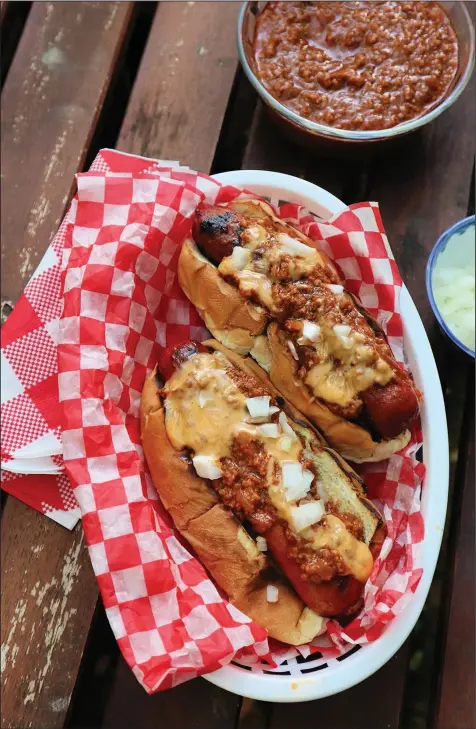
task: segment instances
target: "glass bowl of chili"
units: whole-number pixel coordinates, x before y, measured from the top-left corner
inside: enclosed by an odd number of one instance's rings
[[[372,62],[377,58],[372,53],[369,33],[373,26],[378,33],[381,27],[363,23],[351,25],[345,15],[342,27],[333,25],[331,31],[334,35],[329,42],[339,47],[332,61],[342,59],[342,43],[349,46],[349,58],[360,35],[361,47],[366,52],[370,48],[369,57],[357,61],[350,70],[329,61],[329,56],[325,56],[330,75],[321,75],[318,63],[308,66],[312,75],[302,83],[302,75],[306,76],[306,64],[310,58],[309,54],[300,55],[303,45],[299,40],[299,33],[302,28],[303,13],[332,13],[326,6],[338,6],[342,3],[270,3],[253,1],[244,3],[239,13],[237,41],[240,61],[246,75],[261,99],[278,122],[299,141],[315,140],[350,143],[355,146],[367,143],[395,140],[430,123],[453,104],[467,85],[474,66],[475,48],[475,30],[468,10],[463,2],[418,3],[419,7],[432,5],[434,14],[443,11],[449,20],[445,25],[447,32],[440,41],[442,52],[440,73],[446,73],[444,52],[449,52],[450,35],[457,38],[457,52],[452,60],[455,72],[440,97],[431,103],[431,84],[439,83],[437,75],[425,81],[422,75],[415,83],[407,114],[401,114],[402,105],[401,86],[389,87],[391,91],[400,88],[394,97],[395,118],[409,116],[394,124],[390,115],[391,99],[378,99],[378,94],[389,77],[378,77],[378,83],[362,105],[361,114],[345,117],[345,107],[333,93],[360,83],[359,63]],[[259,62],[256,43],[261,42],[261,59],[267,52],[271,61],[275,61],[276,50],[281,44],[280,32],[287,45],[277,63],[268,64]],[[316,59],[323,58],[321,49],[314,39],[309,45],[311,55],[317,53]],[[438,16],[428,17],[427,34],[438,27]],[[342,41],[343,34],[354,31],[357,26],[357,38]],[[267,28],[260,24],[260,17],[268,5]],[[365,12],[377,12],[368,7],[374,3],[355,3]],[[427,61],[434,68],[434,48],[430,46]],[[272,33],[272,13],[279,16],[276,32]],[[385,3],[392,6],[413,6],[417,3]],[[312,115],[321,121],[314,121],[302,114],[310,110]],[[421,11],[417,9],[413,22],[421,21]],[[269,35],[259,42],[259,28]],[[430,99],[426,109],[421,89]],[[379,119],[377,111],[387,128],[378,128]],[[316,25],[313,16],[311,33],[316,34]],[[265,42],[272,44],[269,51],[262,47]],[[314,81],[315,85],[314,97],[309,87]],[[291,72],[286,72],[286,62],[292,66]],[[366,96],[364,87],[360,95],[360,101]],[[390,56],[389,65],[398,66]],[[355,106],[356,96],[347,107]],[[427,38],[426,43],[432,43],[432,38]],[[413,25],[405,30],[411,33]],[[333,126],[332,113],[336,118]],[[412,108],[416,114],[411,118]],[[420,113],[415,109],[420,104]],[[285,68],[281,79],[280,71]],[[401,13],[401,7],[394,11]]]

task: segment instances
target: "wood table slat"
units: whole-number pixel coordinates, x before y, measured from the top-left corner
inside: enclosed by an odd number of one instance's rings
[[[74,183],[74,175],[81,168],[125,35],[132,10],[132,3],[39,3],[34,3],[10,69],[2,94],[2,175],[4,182],[2,193],[2,301],[15,302],[40,260],[62,217]]]
[[[31,11],[2,93],[2,175],[5,182],[2,193],[2,301],[7,309],[15,302],[43,254],[60,221],[73,186],[75,173],[81,168],[127,29],[132,9],[131,3],[35,3]],[[13,498],[8,498],[2,516],[2,726],[52,729],[62,726],[73,688],[97,598],[96,586],[79,527],[72,533]]]
[[[236,19],[240,3],[234,2],[220,3],[206,2],[161,3],[157,12],[117,145],[118,149],[142,155],[179,160],[193,168],[205,172],[210,170],[237,65],[237,54],[235,36]]]
[[[165,692],[147,696],[124,661],[120,660],[117,666],[115,679],[101,725],[101,729],[162,729],[234,729],[237,715],[240,705],[240,698],[221,689],[200,678],[187,682]]]
[[[322,699],[317,702],[305,702],[298,705],[288,704],[273,707],[271,720],[266,729],[287,729],[293,725],[297,716],[301,725],[315,727],[322,729],[393,729],[399,725],[399,703],[392,700],[392,694],[399,695],[403,692],[403,688],[407,664],[407,652],[405,644],[390,661],[374,675],[343,693]],[[323,672],[323,682],[325,677]]]
[[[369,194],[379,202],[388,237],[402,276],[418,309],[428,332],[433,333],[438,329],[427,298],[425,282],[425,270],[427,259],[438,238],[448,227],[466,216],[475,152],[475,106],[474,102],[475,82],[474,75],[467,88],[453,106],[430,125],[409,139],[406,147],[388,157],[382,156],[374,170]]]
[[[2,684],[1,688],[2,728],[34,727],[34,729],[54,729],[62,727],[77,673],[97,598],[97,591],[80,527],[71,533],[54,522],[13,498],[9,498],[2,516],[1,551],[2,571],[1,629],[2,641]]]
[[[445,647],[443,652],[442,671],[436,716],[435,729],[473,729],[476,723],[475,710],[475,678],[474,655],[475,629],[475,605],[474,584],[475,562],[475,471],[474,392],[473,397],[468,399],[470,414],[464,425],[465,431],[463,435],[466,442],[460,452],[461,466],[455,486],[455,497],[458,501],[457,525],[452,558],[451,581],[447,588],[450,593],[448,597],[448,610],[442,631]]]

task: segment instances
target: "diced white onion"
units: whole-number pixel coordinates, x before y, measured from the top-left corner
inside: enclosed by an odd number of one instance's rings
[[[436,264],[433,273],[432,285],[436,303],[443,318],[451,331],[461,342],[474,351],[475,347],[475,276],[474,253],[473,260],[468,259],[464,266],[462,261],[453,266],[448,265],[448,259],[446,258],[446,265],[442,263]],[[474,227],[473,225],[472,242],[468,235],[468,251],[472,243],[474,251]],[[449,247],[448,245],[446,251],[440,255],[442,259]]]
[[[302,482],[307,489],[309,489],[314,479],[314,473],[307,469],[303,471],[303,473]]]
[[[340,341],[344,348],[348,349],[352,348],[354,344],[354,340],[352,336],[348,336],[351,334],[351,326],[343,324],[338,324],[333,327],[334,332]]]
[[[250,261],[251,259],[251,251],[247,249],[240,246],[234,246],[231,256],[232,262],[238,270],[243,270]]]
[[[325,514],[325,509],[321,501],[315,501],[305,503],[291,509],[291,513],[293,524],[297,532],[301,532],[319,521]]]
[[[266,552],[267,550],[267,544],[266,539],[260,536],[256,536],[256,542],[258,549],[262,552]]]
[[[342,285],[334,284],[327,284],[327,288],[333,293],[338,296],[342,295],[344,292],[344,288]]]
[[[212,480],[216,480],[224,474],[217,464],[217,459],[212,456],[204,455],[195,455],[192,460],[195,470],[200,477]]]
[[[279,595],[279,591],[277,587],[273,585],[267,585],[266,596],[268,602],[271,603],[276,603],[278,600]]]
[[[296,439],[296,434],[292,428],[289,424],[285,413],[281,411],[279,415],[278,421],[283,433],[289,436],[293,439]]]
[[[246,398],[246,405],[249,412],[252,418],[259,418],[263,417],[267,418],[269,416],[270,404],[270,396],[262,396],[260,397]]]
[[[309,488],[305,486],[303,480],[300,483],[285,490],[284,494],[287,502],[293,504],[303,499],[307,496],[309,492]]]
[[[198,401],[200,408],[203,408],[206,404],[208,402],[212,400],[213,400],[213,398],[212,394],[206,391],[202,390],[201,390],[198,395]]]
[[[272,415],[277,412],[279,412],[279,408],[275,406],[270,406],[267,416],[250,417],[246,420],[253,424],[258,424],[267,423]]]
[[[303,471],[302,466],[299,462],[293,462],[284,462],[282,466],[282,480],[285,496],[287,502],[295,502],[306,497],[308,495],[314,475],[309,471]]]
[[[272,357],[267,337],[261,334],[260,336],[256,337],[252,348],[250,354],[269,375]]]
[[[288,340],[287,345],[293,357],[297,362],[298,360],[298,355],[295,348],[294,343],[290,340]]]
[[[259,425],[257,429],[263,436],[268,438],[275,439],[280,437],[281,433],[279,428],[276,423],[266,423],[268,424]]]
[[[296,462],[290,461],[285,461],[282,465],[282,473],[283,485],[284,489],[288,489],[297,486],[301,483],[303,476],[303,471],[301,463],[297,461]]]
[[[301,337],[297,340],[299,345],[306,345],[314,343],[319,339],[321,332],[320,326],[310,321],[303,321],[302,333]]]
[[[284,452],[288,452],[291,450],[292,446],[293,440],[290,436],[286,435],[285,435],[280,439],[279,444],[279,448]]]
[[[335,324],[333,328],[336,335],[341,336],[347,336],[349,335],[351,331],[351,327],[349,325],[343,324]]]
[[[283,251],[291,255],[312,256],[316,255],[315,249],[290,236],[285,233],[280,233],[279,236],[280,246]]]

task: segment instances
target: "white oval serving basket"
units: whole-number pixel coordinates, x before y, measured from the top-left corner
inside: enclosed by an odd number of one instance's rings
[[[422,509],[425,525],[425,535],[423,549],[423,575],[415,593],[402,613],[394,619],[382,636],[375,642],[358,646],[349,646],[349,650],[338,658],[326,659],[319,655],[289,660],[272,670],[265,664],[241,665],[235,661],[204,677],[215,685],[245,697],[274,702],[297,702],[318,699],[343,691],[364,680],[384,665],[397,651],[411,632],[422,610],[433,576],[439,552],[446,514],[449,472],[448,441],[445,408],[439,377],[431,348],[419,314],[407,289],[403,287],[401,297],[401,309],[404,325],[404,342],[407,358],[417,386],[424,395],[421,416],[424,442],[423,453],[426,475],[422,493]],[[241,170],[215,175],[216,179],[273,200],[281,200],[302,205],[320,218],[327,219],[343,210],[346,206],[342,201],[320,187],[296,177],[274,172]]]

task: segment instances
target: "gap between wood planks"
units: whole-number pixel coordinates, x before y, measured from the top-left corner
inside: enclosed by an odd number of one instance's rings
[[[31,2],[19,2],[12,0],[2,0],[0,19],[1,24],[0,33],[0,57],[1,79],[1,87],[3,88],[16,48],[29,14],[32,4]]]

